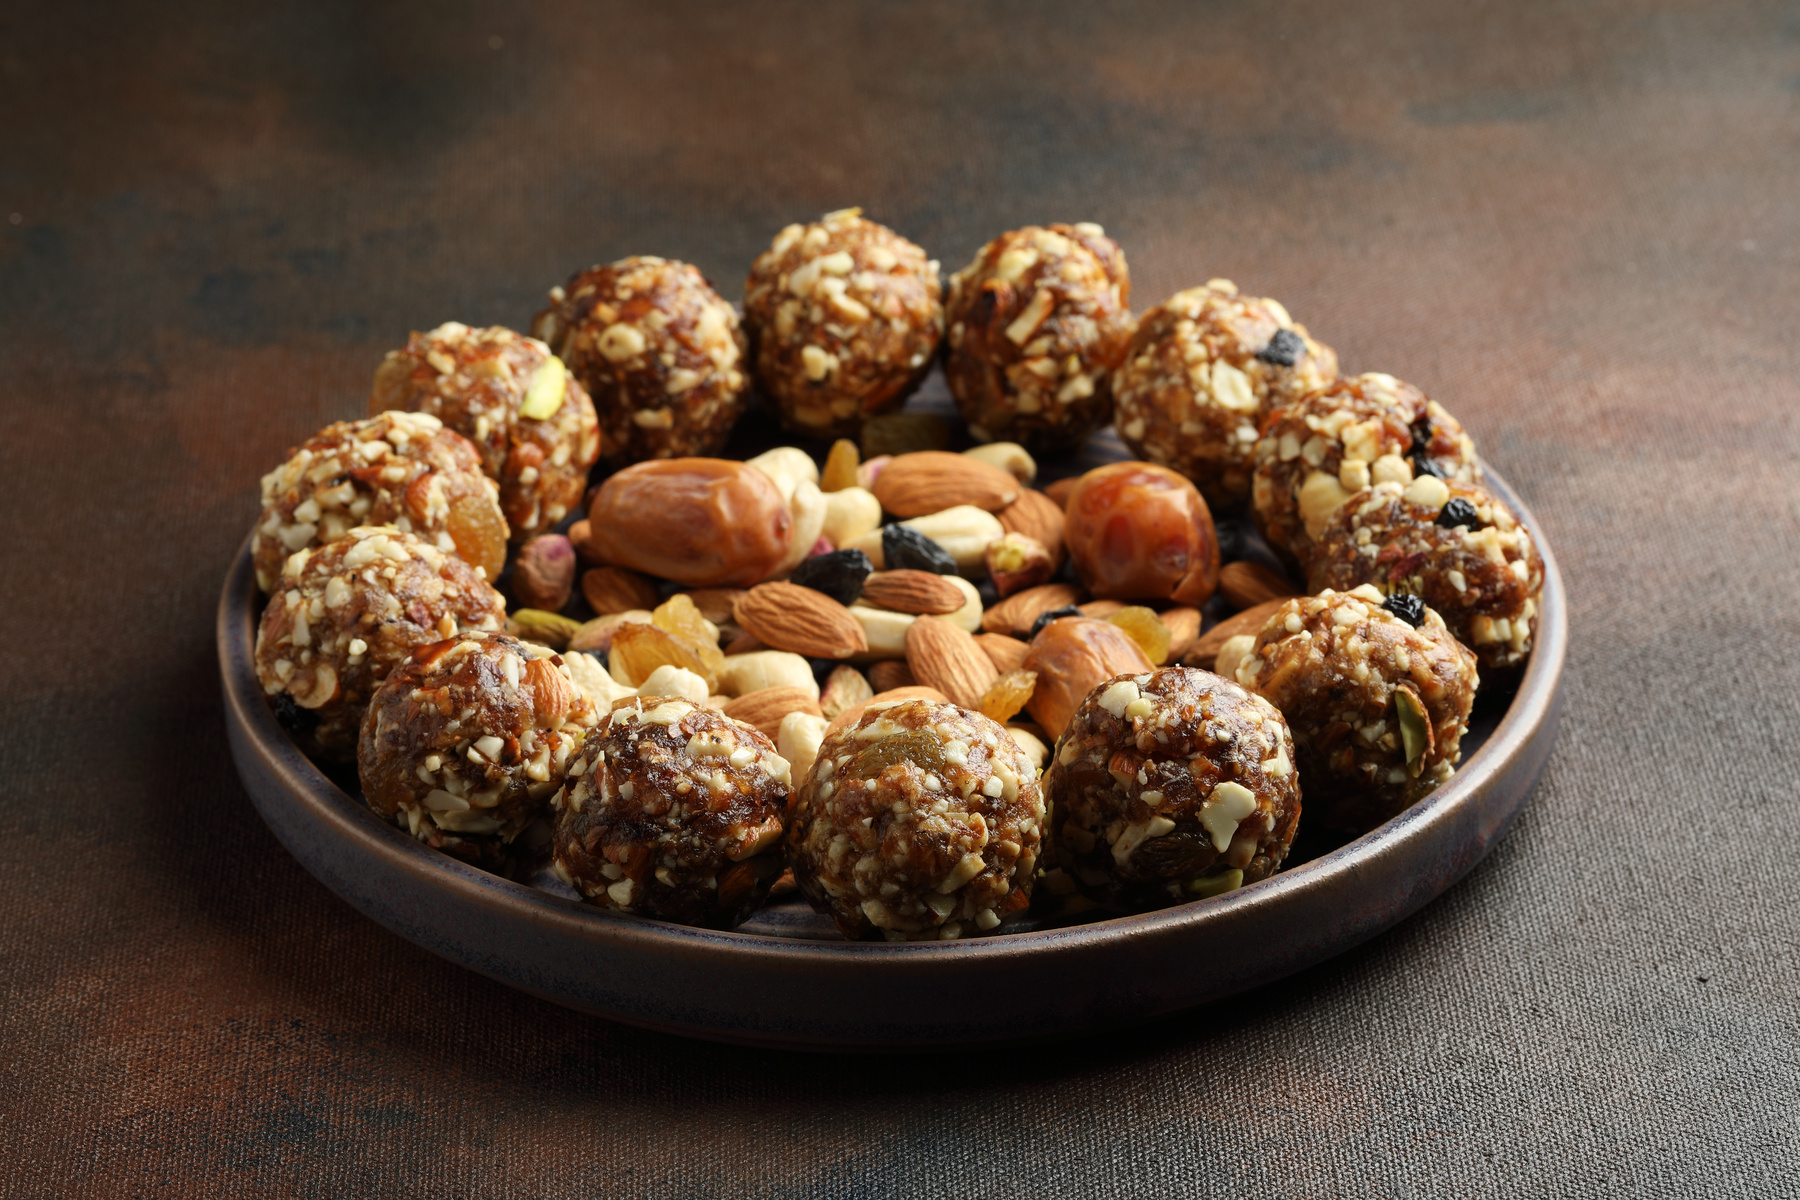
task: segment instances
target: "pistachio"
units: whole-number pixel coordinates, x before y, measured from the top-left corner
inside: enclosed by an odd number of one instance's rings
[[[1423,704],[1417,693],[1407,686],[1401,686],[1395,690],[1394,696],[1406,759],[1408,773],[1415,778],[1421,774],[1426,759],[1431,751],[1434,739],[1430,721]]]
[[[1221,871],[1187,881],[1184,887],[1189,894],[1198,898],[1209,898],[1237,889],[1243,885],[1243,870],[1234,868]]]
[[[523,418],[542,420],[550,418],[561,408],[566,395],[568,372],[562,361],[553,355],[537,369],[533,376],[525,398],[520,407],[519,414]]]
[[[532,608],[520,608],[510,615],[507,622],[508,632],[522,640],[544,645],[559,651],[567,647],[570,639],[582,626],[581,622],[558,613]]]

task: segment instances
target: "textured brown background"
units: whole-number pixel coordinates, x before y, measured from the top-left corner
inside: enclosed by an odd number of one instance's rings
[[[707,5],[370,7],[313,1],[274,5],[10,5],[0,17],[0,494],[7,523],[0,594],[11,633],[0,679],[0,1192],[8,1196],[604,1196],[1800,1195],[1800,858],[1796,845],[1800,608],[1800,6],[1790,3],[1331,3]],[[854,202],[957,266],[992,233],[1029,220],[1101,220],[1129,252],[1139,307],[1216,274],[1280,298],[1353,368],[1394,371],[1446,402],[1533,505],[1567,572],[1574,612],[1567,720],[1547,778],[1503,847],[1439,903],[1356,953],[1223,1007],[1054,1048],[884,1060],[796,1057],[694,1044],[578,1017],[452,968],[357,916],[299,870],[258,823],[223,744],[209,623],[222,571],[252,518],[257,476],[316,425],[357,412],[382,349],[444,319],[519,324],[570,269],[635,251],[695,260],[728,292],[781,224]]]

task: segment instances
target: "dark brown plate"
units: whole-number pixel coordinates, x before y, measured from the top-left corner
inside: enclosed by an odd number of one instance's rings
[[[1493,704],[1470,731],[1460,772],[1429,798],[1370,834],[1226,896],[1153,912],[956,942],[914,944],[826,940],[828,927],[795,901],[771,907],[739,932],[716,932],[617,915],[479,870],[423,846],[373,815],[302,755],[260,694],[251,659],[259,607],[246,542],[226,580],[218,614],[217,635],[229,738],[240,775],[262,818],[304,867],[359,911],[420,946],[499,981],[575,1009],[641,1026],[732,1042],[818,1049],[910,1047],[1049,1036],[1140,1019],[1214,1000],[1275,980],[1349,949],[1415,912],[1472,868],[1501,836],[1542,773],[1558,728],[1567,627],[1564,587],[1540,526],[1491,470],[1487,480],[1532,529],[1545,561],[1545,585],[1535,653],[1508,705]]]

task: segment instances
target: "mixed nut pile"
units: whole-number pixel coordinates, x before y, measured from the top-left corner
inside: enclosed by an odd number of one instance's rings
[[[1124,253],[1094,224],[1032,226],[1002,235],[942,287],[937,263],[896,233],[847,210],[783,230],[750,271],[741,318],[690,265],[641,256],[576,274],[523,334],[451,324],[413,337],[378,367],[367,417],[322,429],[266,477],[251,551],[266,603],[255,648],[260,682],[290,729],[321,762],[355,763],[369,807],[440,850],[505,873],[536,860],[595,905],[683,923],[735,926],[774,893],[797,890],[848,937],[951,938],[994,933],[1023,911],[1139,908],[1207,898],[1273,874],[1306,819],[1343,837],[1374,828],[1452,775],[1481,672],[1507,679],[1530,655],[1543,563],[1518,517],[1483,486],[1471,439],[1443,408],[1386,374],[1339,377],[1337,358],[1275,303],[1217,279],[1132,318]],[[1111,419],[1141,460],[1113,463],[1040,488],[1035,454],[1066,453]],[[718,456],[755,390],[800,441],[740,461]],[[898,411],[939,359],[975,446],[938,416]],[[1212,511],[1249,511],[1271,554],[1249,552],[1237,526],[1215,527]]]

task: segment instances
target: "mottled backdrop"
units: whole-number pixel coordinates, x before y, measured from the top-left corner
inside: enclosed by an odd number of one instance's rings
[[[0,1190],[9,1196],[1321,1196],[1800,1194],[1800,754],[1800,5],[1721,2],[973,4],[191,4],[15,4],[0,12],[1,598],[13,647],[0,664]],[[1312,972],[1214,1009],[1056,1047],[888,1060],[791,1056],[697,1044],[578,1017],[453,968],[359,917],[304,874],[263,829],[236,780],[224,745],[209,622],[223,570],[253,516],[257,477],[314,427],[358,411],[382,350],[445,319],[519,325],[570,270],[632,252],[692,259],[729,292],[782,223],[858,203],[955,267],[992,233],[1028,221],[1096,219],[1127,248],[1140,307],[1214,275],[1280,298],[1353,368],[1396,372],[1447,403],[1532,504],[1567,571],[1574,614],[1566,720],[1549,774],[1504,845],[1462,884],[1389,935]]]

